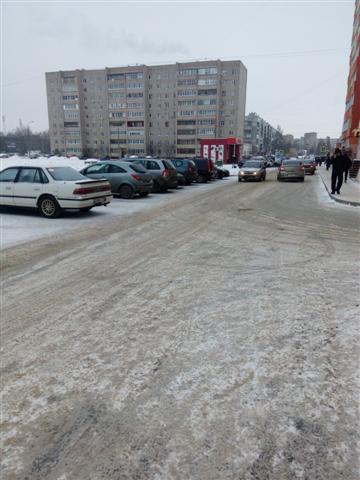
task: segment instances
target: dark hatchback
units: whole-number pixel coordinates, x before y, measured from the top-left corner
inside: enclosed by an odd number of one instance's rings
[[[206,183],[206,182],[217,178],[217,171],[214,162],[208,159],[198,158],[200,157],[195,157],[191,159],[195,164],[198,172],[198,176],[197,181],[201,183]]]
[[[176,169],[178,173],[179,173],[183,175],[185,179],[186,185],[190,185],[193,182],[197,180],[198,173],[197,170],[195,163],[191,160],[185,159],[173,159],[172,162]]]

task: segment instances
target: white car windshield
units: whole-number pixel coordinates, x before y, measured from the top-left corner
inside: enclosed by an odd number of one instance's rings
[[[74,169],[70,167],[48,167],[47,171],[55,181],[70,181],[83,180],[87,179],[87,178]]]

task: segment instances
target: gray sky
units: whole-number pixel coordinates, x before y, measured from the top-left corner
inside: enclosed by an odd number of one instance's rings
[[[306,131],[316,131],[322,136],[339,137],[343,119],[354,8],[354,1],[323,2],[319,1],[247,2],[179,2],[114,2],[66,2],[62,1],[32,2],[3,1],[1,24],[1,81],[2,113],[6,119],[6,131],[17,127],[20,117],[25,125],[32,121],[31,128],[36,131],[48,128],[44,72],[80,68],[101,68],[141,63],[152,64],[201,59],[241,59],[248,70],[246,112],[255,111],[274,126],[281,125],[285,132],[300,136]]]

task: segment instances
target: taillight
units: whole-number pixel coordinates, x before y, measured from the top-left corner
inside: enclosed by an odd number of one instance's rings
[[[169,171],[165,169],[162,173],[162,176],[166,178],[169,176]]]
[[[142,179],[141,178],[138,174],[133,173],[131,174],[132,178],[133,178],[138,181]]]
[[[280,166],[279,169],[279,171],[284,171],[285,170],[284,166]]]
[[[73,194],[76,195],[83,195],[95,193],[97,192],[108,191],[110,190],[110,184],[106,184],[104,185],[89,187],[81,187],[74,189]]]
[[[300,170],[304,171],[306,169],[304,168],[306,167],[302,166],[301,165]]]

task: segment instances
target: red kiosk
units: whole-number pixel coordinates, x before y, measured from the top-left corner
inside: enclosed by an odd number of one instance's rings
[[[240,159],[241,144],[241,140],[235,137],[227,137],[229,138],[206,139],[200,139],[200,156],[207,159],[215,161],[215,162],[220,161],[226,164],[238,163]]]

